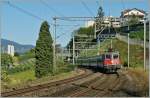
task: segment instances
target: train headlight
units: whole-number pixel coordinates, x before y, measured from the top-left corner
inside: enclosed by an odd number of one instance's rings
[[[111,61],[112,65],[114,63],[112,59]]]

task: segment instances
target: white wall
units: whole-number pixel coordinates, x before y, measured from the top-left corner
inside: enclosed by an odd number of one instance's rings
[[[95,22],[93,21],[88,21],[85,23],[85,27],[89,27],[94,25]]]
[[[7,53],[11,55],[12,56],[14,56],[14,51],[15,53],[14,48],[14,46],[12,45],[8,45],[8,49]]]

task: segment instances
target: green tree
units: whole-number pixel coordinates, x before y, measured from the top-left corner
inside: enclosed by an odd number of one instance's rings
[[[4,53],[2,53],[1,56],[1,62],[2,68],[8,68],[8,66],[13,64],[13,59],[11,55]]]
[[[41,78],[43,76],[47,75],[48,73],[52,73],[53,55],[53,48],[52,43],[53,43],[51,35],[49,31],[49,25],[47,21],[44,21],[41,26],[40,30],[39,37],[36,43],[35,52],[36,63],[35,68],[35,75],[37,78]]]
[[[100,6],[98,10],[96,22],[96,27],[97,29],[101,29],[103,21],[104,14],[103,10],[104,9]]]

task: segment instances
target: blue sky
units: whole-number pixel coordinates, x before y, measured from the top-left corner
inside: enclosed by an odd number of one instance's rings
[[[0,0],[3,1],[10,1],[10,3],[27,11],[43,19],[48,21],[49,23],[53,23],[52,17],[57,16],[94,16],[97,14],[97,10],[101,2],[105,13],[105,16],[108,16],[110,11],[110,15],[115,16],[120,16],[120,12],[125,8],[137,8],[142,9],[146,11],[148,11],[148,0],[82,0],[88,7],[93,14],[89,13],[85,7],[81,2],[81,0],[43,0],[48,6],[52,7],[55,11],[52,10],[46,6],[42,4],[40,0]],[[40,26],[43,21],[22,12],[3,2],[0,2],[1,12],[0,11],[1,17],[1,33],[2,31],[1,37],[7,39],[18,42],[22,44],[30,44],[35,45],[37,40]],[[78,24],[80,26],[59,26],[57,29],[57,36],[62,35],[62,36],[57,39],[57,43],[62,44],[60,45],[65,46],[67,44],[71,37],[71,32],[79,27],[84,25],[83,21],[72,22],[60,20],[57,20],[58,24],[69,25],[74,25]],[[51,25],[50,31],[53,36],[53,28]]]

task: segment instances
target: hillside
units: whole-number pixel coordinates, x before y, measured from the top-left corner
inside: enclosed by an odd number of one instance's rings
[[[130,45],[130,66],[135,67],[143,67],[143,47],[136,45]],[[127,43],[121,41],[117,39],[114,39],[113,42],[113,48],[116,48],[114,49],[120,52],[120,55],[122,63],[123,65],[126,61],[127,63],[128,52]],[[80,56],[92,56],[97,55],[98,51],[98,49],[97,47],[99,46],[95,46],[95,47],[97,50],[82,51],[80,54]],[[102,43],[101,44],[100,52],[102,53],[103,51],[107,50],[110,46],[110,40],[107,40]],[[147,56],[147,60],[148,58],[148,50],[147,48],[147,54],[146,52]]]
[[[20,53],[24,53],[29,50],[35,47],[32,45],[23,45],[16,42],[5,39],[1,39],[1,45],[2,49],[1,47],[2,51],[2,52],[6,52],[7,50],[7,46],[10,44],[14,45],[15,51],[16,52]]]

